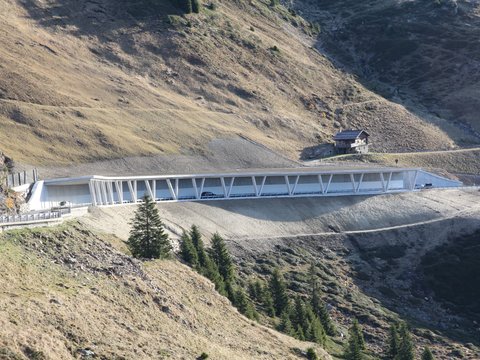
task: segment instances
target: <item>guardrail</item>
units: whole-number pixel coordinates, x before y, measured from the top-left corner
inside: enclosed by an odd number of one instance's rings
[[[70,208],[63,208],[44,212],[38,212],[25,214],[15,215],[6,215],[0,216],[0,225],[5,224],[17,224],[33,222],[49,220],[60,219],[63,215],[72,213]]]

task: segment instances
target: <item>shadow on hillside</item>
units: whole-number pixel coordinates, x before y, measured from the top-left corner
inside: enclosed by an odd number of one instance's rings
[[[250,199],[244,199],[224,201],[216,201],[198,202],[200,206],[205,207],[205,213],[209,212],[208,208],[216,208],[257,220],[277,222],[301,222],[328,216],[332,213],[345,211],[350,207],[358,205],[372,197],[373,196],[339,196],[337,197],[274,198]],[[328,228],[327,219],[325,219],[324,229],[319,229],[319,231],[339,231],[339,229],[333,228]],[[352,219],[357,218],[353,214]]]
[[[315,46],[339,68],[355,76],[355,79],[368,89],[388,100],[404,106],[408,111],[450,135],[452,131],[450,124],[454,125],[462,135],[457,135],[456,139],[462,145],[480,141],[480,134],[471,126],[477,124],[478,97],[467,95],[480,79],[477,66],[472,64],[472,59],[480,60],[480,46],[477,40],[480,34],[479,20],[474,18],[466,9],[453,9],[448,6],[439,6],[432,2],[413,1],[400,3],[394,6],[372,7],[368,9],[364,3],[351,0],[322,4],[322,12],[333,17],[342,18],[343,22],[337,26],[329,25],[329,30],[320,33]],[[316,20],[328,24],[329,19],[324,17]],[[351,13],[345,14],[345,8],[352,8]],[[461,92],[461,97],[451,96],[457,92]]]
[[[172,5],[169,0],[154,1],[148,0],[139,0],[135,1],[125,0],[57,0],[54,5],[39,5],[43,3],[32,0],[25,0],[21,3],[30,16],[42,26],[53,29],[59,28],[76,36],[83,36],[95,38],[100,44],[107,44],[111,42],[118,43],[125,52],[132,55],[138,55],[135,38],[149,32],[157,32],[170,28],[169,15],[181,15],[181,11]],[[91,49],[95,54],[105,56],[111,60],[115,60],[115,54]],[[152,52],[161,52],[161,48],[155,46],[148,50]],[[168,50],[168,43],[166,44],[155,44]]]
[[[478,286],[480,271],[478,260],[480,219],[470,218],[452,218],[436,224],[432,223],[418,226],[413,229],[398,229],[384,232],[349,235],[348,238],[358,252],[362,261],[355,262],[352,267],[353,279],[362,292],[379,301],[381,305],[399,314],[426,335],[422,328],[441,333],[457,341],[474,344],[480,346],[478,335],[480,316],[478,301]],[[371,312],[356,315],[361,322],[375,324]],[[435,265],[439,269],[438,274],[432,274]]]

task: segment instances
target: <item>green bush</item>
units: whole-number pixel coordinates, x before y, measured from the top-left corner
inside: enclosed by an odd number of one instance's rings
[[[315,350],[312,348],[308,348],[307,351],[307,359],[310,360],[318,360],[318,357]]]

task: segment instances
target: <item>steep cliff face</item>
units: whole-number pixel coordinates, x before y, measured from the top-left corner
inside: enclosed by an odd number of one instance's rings
[[[0,143],[19,162],[51,164],[79,162],[133,155],[188,153],[201,154],[208,150],[207,144],[214,138],[231,138],[241,134],[296,159],[305,147],[331,140],[331,135],[340,128],[361,127],[372,131],[372,147],[378,151],[449,148],[467,138],[464,132],[418,108],[391,102],[364,87],[355,77],[338,67],[314,47],[317,41],[316,27],[283,6],[270,6],[270,1],[219,1],[215,9],[203,4],[200,14],[181,15],[168,1],[112,1],[68,0],[30,1],[8,0],[0,5],[0,54],[2,61],[0,72]]]

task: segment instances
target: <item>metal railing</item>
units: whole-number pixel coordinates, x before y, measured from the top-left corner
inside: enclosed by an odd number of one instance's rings
[[[0,224],[10,224],[36,222],[40,222],[48,220],[60,219],[63,215],[72,213],[70,208],[60,208],[55,210],[31,213],[15,215],[0,215]]]

